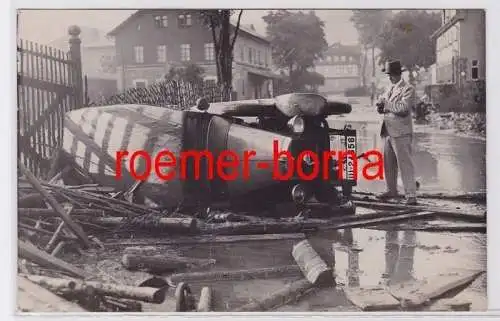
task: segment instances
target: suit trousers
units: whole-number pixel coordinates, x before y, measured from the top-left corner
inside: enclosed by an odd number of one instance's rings
[[[387,190],[392,193],[397,193],[397,187],[398,169],[400,171],[406,197],[416,197],[416,184],[414,164],[412,154],[412,135],[405,135],[398,137],[392,137],[388,136],[382,137],[384,141],[384,170],[386,178]]]

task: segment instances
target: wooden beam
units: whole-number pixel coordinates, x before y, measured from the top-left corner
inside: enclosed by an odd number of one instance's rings
[[[47,192],[35,176],[26,168],[22,162],[19,162],[19,166],[22,172],[33,186],[44,198],[57,213],[61,218],[67,225],[70,230],[80,239],[85,247],[88,248],[92,245],[91,244],[87,236],[80,226],[73,221],[66,213],[63,208],[53,196]]]
[[[66,262],[47,253],[42,251],[33,245],[27,242],[18,239],[18,256],[33,262],[41,266],[49,268],[53,268],[70,274],[76,277],[83,278],[87,278],[87,273],[83,270],[76,267]]]

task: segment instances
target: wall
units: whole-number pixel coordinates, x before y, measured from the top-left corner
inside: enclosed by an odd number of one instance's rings
[[[472,9],[464,9],[459,12],[465,17],[450,28],[437,39],[436,46],[436,79],[438,83],[450,83],[455,81],[453,73],[452,57],[455,56],[467,59],[466,80],[471,80],[471,60],[479,60],[479,79],[484,79],[486,69],[485,58],[486,60],[485,43],[485,15],[484,10]]]
[[[461,27],[460,52],[461,56],[467,58],[467,80],[471,79],[471,60],[479,60],[479,79],[484,79],[486,72],[486,42],[485,38],[486,34],[485,19],[485,14],[484,10],[471,9],[465,10],[466,14],[466,19],[461,23]]]
[[[116,52],[114,46],[108,46],[106,47],[82,47],[82,73],[90,77],[94,77],[108,79],[117,79],[118,75],[116,69]],[[112,64],[103,64],[104,59],[108,59]]]

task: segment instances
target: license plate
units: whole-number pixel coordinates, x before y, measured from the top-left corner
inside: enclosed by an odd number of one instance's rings
[[[355,164],[356,158],[349,154],[348,153],[346,159],[345,157],[344,170],[346,180],[354,181],[355,179]],[[352,151],[356,156],[356,137],[354,136],[342,136],[344,139],[344,144],[342,145],[346,146],[346,151],[348,152]]]

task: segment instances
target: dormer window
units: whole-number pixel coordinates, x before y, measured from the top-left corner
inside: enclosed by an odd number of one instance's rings
[[[178,15],[178,23],[179,27],[187,27],[192,25],[192,18],[190,14],[182,14]]]

